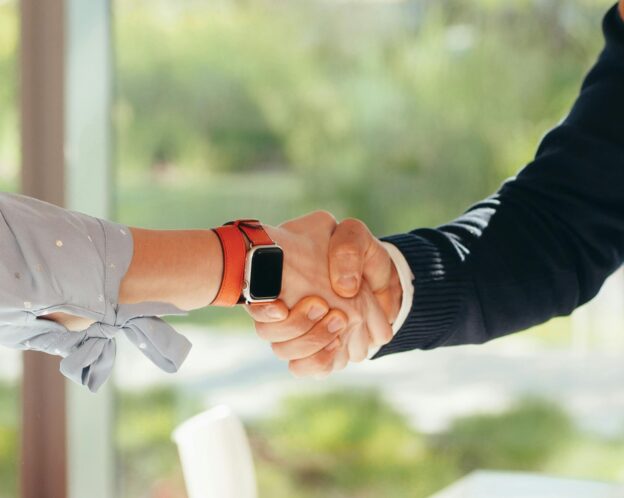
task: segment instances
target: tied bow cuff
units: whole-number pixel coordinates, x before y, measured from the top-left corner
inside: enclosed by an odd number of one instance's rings
[[[116,334],[121,330],[125,335],[146,357],[163,370],[169,373],[177,372],[191,349],[191,343],[163,320],[153,315],[183,315],[187,313],[170,304],[164,303],[140,303],[134,304],[118,305],[114,319],[94,323],[83,332],[63,334],[65,340],[61,346],[55,345],[64,358],[61,363],[60,370],[67,377],[77,383],[87,386],[91,392],[96,392],[110,376],[116,355]]]

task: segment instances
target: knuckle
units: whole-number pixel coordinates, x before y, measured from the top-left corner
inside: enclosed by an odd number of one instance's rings
[[[314,365],[315,372],[319,374],[328,375],[332,370],[332,363],[330,359],[332,355],[323,355],[315,359]]]
[[[305,376],[305,372],[301,369],[300,364],[301,363],[296,361],[292,360],[294,361],[290,361],[288,365],[288,369],[293,376],[300,378]]]
[[[256,333],[260,338],[264,340],[268,340],[270,335],[269,332],[269,328],[266,323],[256,322],[255,325]]]
[[[314,216],[319,218],[319,219],[328,223],[336,223],[337,221],[333,214],[326,210],[318,210],[313,213]]]
[[[284,336],[291,338],[296,338],[304,335],[310,331],[311,324],[307,315],[307,311],[303,309],[298,309],[287,322],[283,324],[282,332]]]
[[[267,323],[257,322],[255,324],[257,334],[261,339],[272,342],[286,341],[297,338],[306,334],[309,330],[311,325],[306,313],[303,308],[299,308],[292,311],[287,319],[280,322]]]
[[[278,339],[284,341],[293,340],[305,335],[306,331],[304,327],[301,323],[297,323],[297,320],[293,320],[284,326],[281,330]]]
[[[340,227],[343,229],[351,232],[368,231],[367,225],[362,221],[356,218],[346,218],[340,223]]]
[[[301,301],[301,306],[298,311],[306,316],[307,316],[306,312],[310,307],[315,306],[320,306],[326,308],[329,306],[326,300],[319,296],[308,296]]]
[[[327,355],[321,354],[317,354],[313,356],[305,359],[291,361],[289,364],[289,370],[295,375],[299,377],[310,376],[325,376],[332,372],[332,364],[327,357]]]
[[[318,296],[308,296],[301,300],[300,302],[294,310],[292,314],[297,321],[304,323],[309,323],[310,321],[308,315],[310,311],[314,308],[318,308],[327,309],[327,304],[325,300]]]
[[[332,232],[337,225],[337,220],[330,212],[322,210],[313,212],[310,216],[311,223],[315,228],[316,230],[320,230],[324,232]]]
[[[260,322],[268,322],[269,320],[266,311],[266,307],[263,305],[259,305],[251,306],[247,305],[247,310],[250,315],[255,321]]]
[[[286,348],[279,343],[272,343],[271,346],[273,352],[279,359],[284,360],[289,360],[291,359]]]
[[[313,356],[308,359],[308,365],[307,365],[309,369],[315,372],[319,372],[323,370],[326,366],[327,359],[325,354],[320,353]]]

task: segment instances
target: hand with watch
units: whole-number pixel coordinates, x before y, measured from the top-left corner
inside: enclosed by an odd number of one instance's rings
[[[244,303],[256,322],[256,329],[260,337],[270,342],[276,356],[289,361],[290,370],[299,376],[324,373],[343,368],[350,361],[362,361],[376,348],[389,341],[392,333],[387,314],[380,305],[379,300],[365,282],[356,296],[349,298],[340,297],[332,289],[328,265],[330,240],[337,224],[333,216],[325,212],[316,212],[274,227],[264,226],[256,220],[237,220],[215,229],[221,243],[224,266],[222,282],[212,305],[227,306]],[[274,321],[288,318],[279,326]]]

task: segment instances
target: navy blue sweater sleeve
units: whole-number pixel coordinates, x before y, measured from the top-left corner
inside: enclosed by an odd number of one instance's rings
[[[595,296],[603,283],[624,261],[624,24],[615,7],[606,14],[603,23],[606,45],[597,62],[584,81],[581,92],[569,115],[543,138],[534,160],[515,177],[505,182],[497,193],[477,204],[453,222],[434,229],[420,229],[383,239],[396,245],[406,257],[414,275],[415,295],[410,315],[393,340],[381,349],[377,356],[418,348],[429,349],[441,346],[479,343],[541,323],[554,316],[566,315]]]

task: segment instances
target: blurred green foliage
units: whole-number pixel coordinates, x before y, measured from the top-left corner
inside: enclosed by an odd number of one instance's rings
[[[19,34],[18,27],[17,2],[12,1],[8,2],[0,2],[0,191],[13,191],[17,189],[19,154],[19,138],[17,86],[18,79],[17,52]]]
[[[15,498],[17,494],[17,476],[19,457],[19,424],[20,402],[19,391],[16,385],[12,383],[1,382],[0,387],[0,489],[0,498]]]
[[[385,496],[399,497],[410,496],[425,497],[461,476],[452,459],[432,451],[426,438],[410,428],[405,419],[385,403],[374,391],[339,390],[327,393],[294,397],[286,400],[280,413],[252,429],[252,438],[258,459],[261,496],[280,498],[353,497],[363,498]]]
[[[199,411],[201,406],[194,398],[184,397],[183,393],[167,388],[158,388],[138,393],[119,391],[116,397],[116,406],[117,418],[115,440],[115,446],[117,450],[117,463],[119,495],[135,498],[144,495],[145,491],[156,485],[163,479],[182,485],[182,480],[177,454],[171,440],[171,432],[177,424]]]
[[[138,176],[139,191],[159,182],[167,187],[209,185],[219,172],[231,180],[222,192],[232,200],[213,215],[228,217],[228,205],[245,206],[246,198],[235,191],[246,180],[235,173],[278,171],[298,185],[297,208],[325,207],[341,215],[361,216],[377,231],[385,232],[446,221],[495,189],[499,183],[531,159],[540,136],[568,110],[585,71],[601,46],[599,19],[606,6],[605,2],[500,2],[463,0],[387,2],[256,1],[157,3],[136,0],[116,3],[117,88],[116,127],[118,140],[120,189],[135,194],[127,180]],[[281,198],[281,190],[267,185],[260,195],[279,212],[289,204]],[[178,223],[201,222],[189,211]],[[131,209],[121,206],[121,216],[134,220]]]
[[[497,415],[478,415],[459,419],[446,431],[434,437],[418,434],[397,411],[392,409],[374,392],[345,390],[287,399],[282,411],[259,430],[260,437],[270,458],[260,464],[260,468],[271,467],[273,472],[262,472],[260,479],[264,486],[272,486],[276,477],[289,482],[291,493],[282,495],[309,498],[328,496],[365,498],[381,496],[404,497],[426,497],[473,470],[491,468],[540,471],[556,452],[576,434],[567,415],[556,406],[543,400],[531,398],[519,401],[507,411]],[[264,490],[263,496],[281,496],[271,488]]]
[[[467,471],[481,468],[527,470],[540,469],[559,450],[566,445],[575,432],[568,417],[556,404],[540,399],[527,398],[511,411],[498,415],[491,414],[470,416],[456,421],[447,433],[437,439],[438,447],[447,453],[456,456],[463,471]]]
[[[541,135],[564,115],[574,98],[583,74],[598,52],[601,42],[599,20],[607,5],[602,1],[494,2],[487,0],[417,0],[395,3],[248,0],[244,2],[179,1],[158,3],[135,0],[115,3],[117,176],[117,219],[124,223],[159,228],[197,228],[213,226],[237,217],[258,217],[273,224],[321,207],[338,215],[362,217],[378,235],[446,222],[495,189],[497,185],[531,159]],[[183,319],[201,323],[244,323],[244,315],[203,309]]]
[[[475,469],[527,470],[584,478],[616,479],[621,471],[622,437],[606,439],[581,432],[561,408],[549,401],[532,397],[521,399],[500,414],[479,414],[456,419],[447,430],[433,436],[421,434],[374,391],[347,388],[328,392],[287,397],[274,415],[247,425],[256,465],[261,498],[376,498],[383,495],[398,498],[424,498]],[[183,410],[176,413],[175,402],[182,393],[163,388],[152,392],[120,393],[121,405],[117,416],[119,459],[124,478],[122,497],[155,496],[144,492],[155,482],[168,478],[171,496],[183,496],[183,484],[175,447],[169,438],[174,426],[199,409],[193,393],[186,393]]]
[[[151,2],[134,0],[115,3],[116,99],[114,118],[117,141],[117,219],[124,223],[159,228],[204,228],[238,217],[257,217],[274,224],[317,208],[329,209],[339,217],[360,216],[379,235],[446,222],[495,189],[499,183],[531,159],[541,135],[558,121],[568,109],[601,43],[599,20],[606,6],[602,1],[502,2],[463,0],[387,2],[275,1],[268,0]],[[185,319],[199,323],[244,321],[243,316],[203,309]]]

